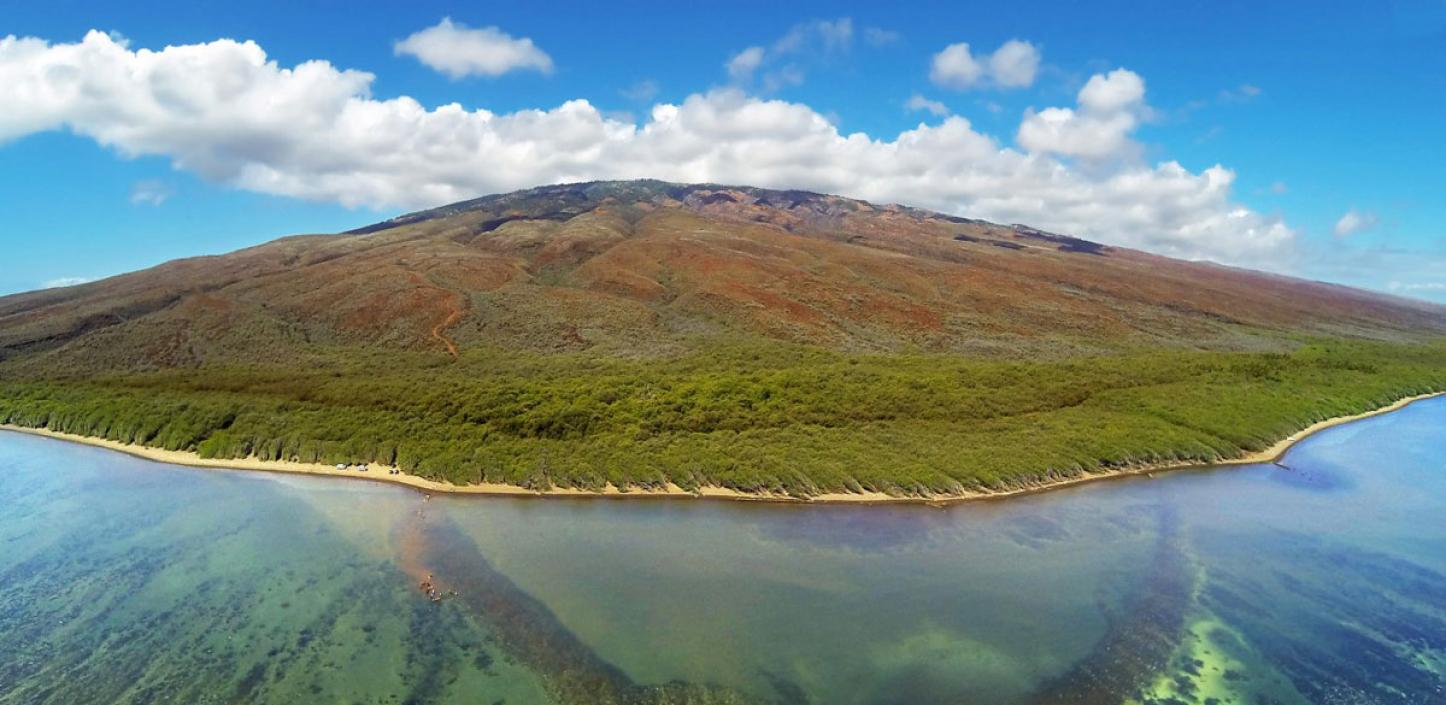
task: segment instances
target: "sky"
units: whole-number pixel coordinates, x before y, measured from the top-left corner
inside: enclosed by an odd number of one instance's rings
[[[341,231],[421,208],[550,182],[642,177],[814,190],[1032,226],[1178,257],[1210,260],[1446,303],[1446,0],[1371,2],[822,3],[818,2],[651,3],[411,2],[96,3],[6,3],[0,22],[0,294],[92,280],[187,256],[221,253],[291,234]]]

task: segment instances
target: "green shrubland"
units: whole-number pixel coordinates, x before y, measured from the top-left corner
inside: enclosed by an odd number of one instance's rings
[[[652,487],[670,481],[689,489],[711,484],[746,491],[796,494],[870,490],[909,495],[1005,489],[1137,463],[1218,460],[1262,448],[1317,420],[1374,409],[1404,396],[1446,389],[1446,343],[1402,344],[1313,340],[1288,353],[1164,351],[1034,362],[973,360],[951,355],[851,355],[771,343],[736,344],[664,360],[468,350],[456,363],[419,353],[339,351],[305,367],[212,366],[120,375],[41,378],[0,373],[0,421],[222,458],[252,457],[310,462],[395,464],[409,473],[455,483],[504,482],[533,487]]]

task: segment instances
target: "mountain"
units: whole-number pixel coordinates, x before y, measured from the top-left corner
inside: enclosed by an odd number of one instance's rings
[[[215,405],[217,417],[163,443],[210,454],[388,461],[436,478],[570,484],[711,484],[806,493],[856,487],[921,494],[1020,482],[1142,459],[1221,457],[1258,445],[1338,407],[1356,408],[1439,383],[1446,308],[1412,300],[1205,263],[1186,262],[1038,230],[800,191],[634,181],[558,185],[481,198],[403,216],[347,233],[290,237],[224,255],[186,259],[88,284],[0,297],[0,381],[8,386],[0,421],[71,428],[153,445],[180,410]],[[908,482],[891,480],[889,464],[916,457],[905,438],[847,457],[821,441],[844,428],[883,434],[925,420],[945,434],[1031,414],[1059,412],[1127,391],[1174,383],[1203,390],[1231,369],[1251,390],[1276,379],[1271,395],[1304,392],[1317,396],[1280,407],[1264,429],[1196,427],[1158,408],[1146,415],[1191,439],[1108,451],[1079,447],[986,477],[909,461]],[[641,475],[620,458],[586,460],[584,469],[559,470],[556,455],[621,438],[645,456]],[[391,430],[361,433],[312,420],[276,426],[303,407],[317,413],[343,407]],[[735,459],[722,470],[653,467],[688,449]],[[132,395],[146,399],[160,427],[94,405]],[[738,437],[758,434],[760,454],[786,448],[781,459],[749,461]],[[788,391],[791,383],[837,392],[830,401]],[[1076,380],[1021,384],[1015,377],[1071,375]],[[882,462],[867,483],[848,463]],[[417,432],[420,423],[448,427],[447,433]],[[893,393],[917,386],[918,399]],[[249,412],[256,427],[236,425]],[[80,411],[112,421],[84,421]]]
[[[187,259],[99,282],[0,298],[0,356],[44,354],[48,363],[87,369],[143,369],[273,357],[297,345],[365,345],[451,353],[482,344],[537,351],[583,350],[632,355],[678,351],[719,336],[748,335],[851,351],[928,351],[997,356],[1067,355],[1154,346],[1231,350],[1277,348],[1280,333],[1296,333],[1398,340],[1446,331],[1442,308],[1362,291],[1211,265],[1183,262],[1035,230],[811,193],[654,182],[614,182],[555,186],[474,200],[401,217],[345,234],[292,237],[222,256]]]

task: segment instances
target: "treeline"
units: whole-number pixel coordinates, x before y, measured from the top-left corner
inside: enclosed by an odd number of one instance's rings
[[[770,344],[725,348],[667,361],[472,352],[456,365],[421,367],[406,359],[347,357],[314,369],[212,367],[100,378],[0,380],[0,421],[224,458],[249,457],[327,463],[383,463],[424,477],[462,483],[492,480],[532,487],[702,485],[804,495],[847,490],[916,494],[1009,488],[1109,467],[1145,462],[1214,460],[1261,448],[1319,419],[1369,410],[1406,395],[1446,389],[1446,346],[1317,341],[1288,354],[1161,351],[1122,356],[1026,363],[973,361],[951,356],[854,356]]]

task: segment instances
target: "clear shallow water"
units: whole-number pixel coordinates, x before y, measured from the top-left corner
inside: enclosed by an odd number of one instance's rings
[[[1031,497],[951,507],[807,507],[657,500],[600,501],[431,498],[387,485],[180,468],[22,434],[0,433],[0,704],[15,703],[829,703],[1443,703],[1446,693],[1446,400],[1434,400],[1314,436],[1289,453],[1285,469],[1267,465],[1100,483]],[[417,587],[430,576],[446,597],[434,604]]]

